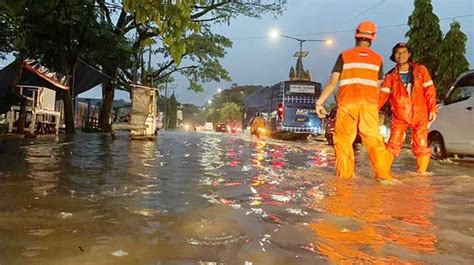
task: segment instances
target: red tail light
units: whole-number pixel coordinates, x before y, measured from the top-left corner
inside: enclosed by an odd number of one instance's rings
[[[279,103],[278,106],[277,110],[277,114],[279,119],[282,119],[283,117],[284,108],[282,103]]]

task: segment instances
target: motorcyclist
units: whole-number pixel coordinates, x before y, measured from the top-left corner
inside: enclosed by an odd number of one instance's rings
[[[265,120],[263,117],[262,113],[258,112],[257,112],[251,123],[251,134],[253,134],[259,136],[261,135],[264,130],[265,132],[266,123],[265,125]]]

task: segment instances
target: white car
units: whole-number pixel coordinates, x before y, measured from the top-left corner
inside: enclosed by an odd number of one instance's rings
[[[452,154],[464,156],[474,156],[474,69],[460,75],[453,85],[440,105],[438,115],[436,121],[430,125],[428,139],[433,158],[442,159]]]

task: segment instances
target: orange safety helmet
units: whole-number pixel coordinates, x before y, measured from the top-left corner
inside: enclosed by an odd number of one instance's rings
[[[369,20],[363,20],[358,26],[355,33],[355,38],[364,38],[372,40],[374,40],[376,36],[376,31],[377,31],[375,23]]]

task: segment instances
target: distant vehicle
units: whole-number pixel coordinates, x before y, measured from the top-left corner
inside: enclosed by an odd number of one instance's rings
[[[428,139],[433,158],[438,159],[442,159],[452,154],[474,156],[474,69],[460,75],[450,89],[445,98],[439,106],[439,110],[437,118],[431,125],[429,129]]]
[[[243,128],[249,127],[251,122],[257,113],[261,113],[267,126],[266,130],[268,135],[274,137],[279,137],[280,135],[289,134],[300,138],[304,138],[311,134],[322,134],[322,128],[321,121],[317,116],[315,112],[315,103],[321,92],[321,83],[310,81],[293,80],[295,81],[286,81],[278,83],[270,87],[261,88],[246,98],[244,102],[243,111]]]
[[[213,131],[214,127],[212,122],[206,122],[204,126],[204,130],[207,131]]]
[[[335,106],[326,117],[325,122],[325,133],[324,137],[326,138],[328,144],[330,145],[334,145],[333,134],[334,136],[335,125],[335,121],[337,112],[337,108]]]
[[[334,142],[333,138],[335,129],[335,125],[337,112],[337,107],[334,107],[326,117],[325,122],[325,130],[324,128],[325,133],[324,137],[325,137],[328,143],[328,145],[334,145]],[[361,143],[361,139],[359,135],[357,135],[355,140],[354,141],[353,145],[360,143]]]
[[[236,121],[232,121],[228,126],[228,131],[231,133],[235,134],[238,130],[237,122]]]
[[[218,132],[228,132],[228,125],[224,123],[221,123],[217,125],[215,131]]]

